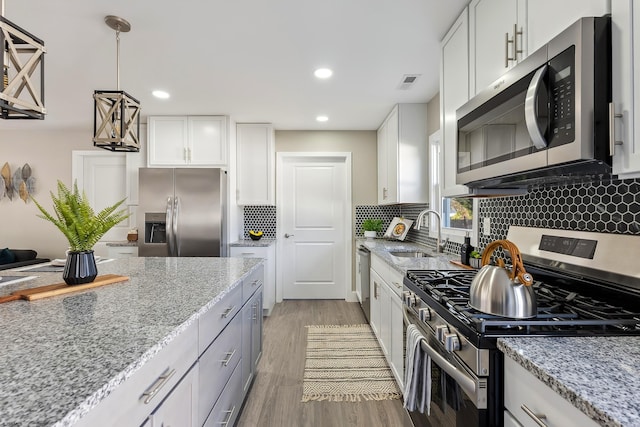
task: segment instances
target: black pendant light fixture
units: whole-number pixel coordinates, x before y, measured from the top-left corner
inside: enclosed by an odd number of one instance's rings
[[[43,119],[46,112],[44,105],[44,57],[45,49],[43,41],[21,28],[4,17],[4,0],[0,0],[0,43],[3,49],[0,58],[0,70],[3,78],[0,84],[0,118],[5,119]]]
[[[94,134],[93,138],[94,146],[113,151],[136,152],[140,150],[139,136],[140,122],[140,105],[139,101],[120,89],[120,73],[119,69],[120,55],[120,32],[130,32],[131,26],[125,19],[110,15],[105,17],[105,23],[116,32],[117,54],[117,90],[94,90]]]

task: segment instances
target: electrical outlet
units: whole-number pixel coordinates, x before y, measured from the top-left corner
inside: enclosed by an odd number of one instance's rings
[[[483,235],[488,236],[491,234],[491,230],[490,228],[491,226],[489,217],[485,217],[483,221]]]

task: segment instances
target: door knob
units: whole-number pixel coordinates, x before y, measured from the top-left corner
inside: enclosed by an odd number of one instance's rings
[[[284,237],[287,238],[294,237],[294,235],[286,233],[285,233]]]

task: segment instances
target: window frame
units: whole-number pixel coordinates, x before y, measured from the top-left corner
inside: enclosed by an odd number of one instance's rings
[[[429,136],[428,141],[429,164],[430,208],[437,211],[443,220],[443,207],[444,199],[450,199],[455,197],[442,197],[442,184],[444,181],[444,164],[441,132],[440,129]],[[467,233],[471,238],[471,244],[477,247],[478,237],[478,213],[479,209],[478,198],[473,198],[473,209],[472,228],[469,230],[442,226],[441,235],[443,240],[448,238],[450,241],[462,244]],[[435,216],[431,215],[429,219],[429,237],[437,238],[437,222]]]

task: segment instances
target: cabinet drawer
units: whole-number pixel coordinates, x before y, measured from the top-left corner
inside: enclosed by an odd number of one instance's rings
[[[148,361],[136,372],[116,389],[97,406],[78,422],[78,426],[94,426],[103,424],[106,419],[112,425],[140,425],[163,400],[197,360],[198,353],[197,348],[198,327],[195,323],[190,326],[158,353]]]
[[[109,246],[108,249],[108,258],[119,258],[138,257],[138,248],[135,246]]]
[[[218,426],[231,427],[234,425],[242,405],[241,394],[241,368],[239,364],[234,370],[221,395],[206,421],[203,427],[220,427]]]
[[[389,267],[387,273],[388,273],[387,277],[382,277],[387,283],[392,291],[398,296],[401,296],[403,287],[403,275],[397,271],[393,267]]]
[[[209,347],[200,358],[199,363],[199,394],[198,425],[202,425],[205,421],[211,410],[221,393],[224,387],[242,356],[242,342],[239,338],[242,334],[242,315],[237,315],[229,324],[213,343]]]
[[[243,303],[247,301],[255,292],[259,288],[263,285],[264,279],[264,265],[261,265],[243,280]]]
[[[268,247],[235,246],[231,246],[230,249],[230,256],[234,257],[257,258],[268,258]]]
[[[371,254],[371,269],[375,270],[378,274],[384,281],[386,274],[387,276],[388,272],[389,267],[387,263],[377,256],[373,254]]]
[[[582,412],[521,366],[511,358],[504,357],[504,374],[504,401],[506,409],[512,414],[523,427],[534,427],[538,426],[531,416],[526,413],[522,406],[529,408],[533,414],[541,414],[545,416],[544,423],[550,427],[595,427],[599,425]]]
[[[206,313],[199,319],[199,327],[198,354],[202,354],[223,329],[240,310],[242,306],[242,286],[238,285],[233,289],[219,301]]]

